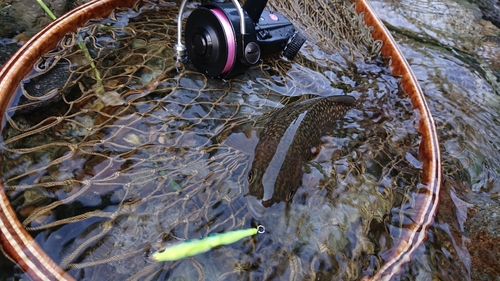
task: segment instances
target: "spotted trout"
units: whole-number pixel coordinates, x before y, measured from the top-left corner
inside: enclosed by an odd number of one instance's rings
[[[355,104],[355,98],[343,95],[341,96],[319,97],[285,106],[272,114],[262,130],[258,135],[259,140],[255,150],[251,169],[248,174],[249,188],[249,195],[254,196],[258,199],[262,199],[262,206],[268,207],[275,203],[282,201],[290,201],[301,184],[303,164],[311,159],[321,143],[321,138],[325,132]]]

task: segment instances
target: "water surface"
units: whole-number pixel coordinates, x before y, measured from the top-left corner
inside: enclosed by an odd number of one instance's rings
[[[239,280],[243,279],[290,280],[356,280],[378,269],[407,231],[404,227],[411,219],[418,205],[413,207],[422,166],[418,158],[419,136],[417,132],[419,117],[381,57],[373,59],[366,46],[350,46],[344,56],[326,51],[310,40],[293,63],[274,57],[264,59],[262,64],[229,81],[208,79],[195,71],[191,65],[175,65],[173,58],[176,10],[171,3],[120,13],[116,21],[109,19],[93,23],[79,31],[80,36],[67,36],[57,51],[40,61],[34,74],[23,85],[3,133],[3,180],[22,221],[52,258],[78,279]],[[436,22],[432,27],[443,32],[444,36],[419,21],[413,21],[400,16],[391,25],[427,96],[441,136],[445,177],[443,197],[437,220],[429,232],[429,238],[403,270],[399,279],[427,279],[460,280],[470,275],[471,263],[465,231],[465,222],[468,207],[480,198],[494,205],[498,193],[495,130],[498,104],[494,62],[467,49],[467,44],[480,44],[468,37],[448,36],[449,28],[445,17],[432,17]],[[250,212],[247,175],[253,157],[251,148],[264,120],[277,108],[309,97],[352,94],[361,104],[350,111],[325,134],[320,154],[305,165],[302,185],[289,205],[283,202],[267,209],[264,216],[257,218]],[[151,252],[170,243],[258,225],[266,226],[266,233],[198,256],[174,262],[152,263],[148,258]],[[28,98],[38,86],[36,78],[58,74],[63,82],[32,101]],[[418,19],[432,7],[440,12],[444,2],[419,1],[413,11]],[[373,2],[379,13],[396,13],[405,7]],[[84,43],[102,78],[100,83],[82,48],[77,46],[78,41]],[[472,10],[472,22],[478,19],[478,10],[450,2],[466,11]],[[32,114],[34,108],[49,108],[41,114]]]
[[[498,15],[498,5],[488,1],[476,1],[472,3],[461,1],[404,1],[397,3],[386,1],[371,1],[376,11],[392,30],[404,53],[411,65],[425,93],[437,126],[442,149],[444,186],[436,227],[454,235],[458,255],[462,256],[463,264],[469,274],[463,275],[474,280],[496,280],[500,272],[496,247],[500,233],[498,228],[500,155],[498,151],[499,137],[498,131],[499,119],[500,68],[499,61],[500,50],[499,39],[500,33],[498,20],[490,15]]]

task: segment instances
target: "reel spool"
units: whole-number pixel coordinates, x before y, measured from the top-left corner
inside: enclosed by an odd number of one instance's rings
[[[279,14],[264,10],[267,0],[247,0],[243,8],[234,0],[229,3],[218,3],[212,2],[202,5],[193,11],[189,16],[186,23],[185,39],[186,47],[181,43],[182,31],[182,14],[187,0],[183,0],[179,11],[178,28],[178,42],[176,46],[176,60],[181,61],[186,61],[188,56],[193,65],[200,71],[211,77],[223,78],[242,73],[252,66],[257,64],[263,55],[281,53],[288,59],[292,59],[305,41],[305,37],[297,31],[285,17]]]

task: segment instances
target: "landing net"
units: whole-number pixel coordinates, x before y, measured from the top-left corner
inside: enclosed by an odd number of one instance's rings
[[[228,81],[210,79],[199,73],[190,64],[180,65],[173,60],[178,7],[173,2],[143,1],[132,9],[118,10],[108,18],[91,22],[63,39],[56,50],[43,56],[18,89],[18,96],[7,112],[7,124],[2,132],[3,182],[23,224],[53,259],[76,278],[88,280],[240,280],[245,278],[294,280],[313,279],[355,280],[378,269],[411,220],[414,210],[412,206],[422,167],[418,157],[418,115],[379,55],[380,44],[372,39],[368,29],[349,3],[342,1],[270,1],[271,8],[285,14],[309,39],[293,63],[274,57],[264,58],[261,64]],[[249,212],[247,174],[251,164],[252,152],[245,149],[253,134],[257,134],[273,110],[311,97],[344,94],[355,96],[361,104],[348,112],[324,138],[320,155],[305,165],[302,186],[290,204],[281,203],[277,211],[257,219]],[[253,226],[264,224],[267,233],[193,257],[173,262],[155,263],[147,258],[151,253],[170,243]]]

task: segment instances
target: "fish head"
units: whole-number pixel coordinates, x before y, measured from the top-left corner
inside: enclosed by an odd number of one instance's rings
[[[279,168],[270,166],[264,167],[260,166],[258,162],[253,164],[247,176],[249,184],[249,195],[257,197],[255,198],[261,200],[264,207],[269,207],[276,203],[284,201],[286,202],[290,202],[301,184],[302,170],[302,166],[301,161],[291,161],[290,165],[286,165],[286,164]]]
[[[274,204],[283,201],[287,202],[291,201],[296,192],[298,187],[301,185],[300,180],[302,178],[294,179],[288,176],[289,180],[286,180],[285,173],[277,177],[277,183],[273,186],[273,190],[270,192],[266,191],[262,179],[262,170],[252,166],[252,169],[248,172],[249,186],[249,196],[246,196],[248,210],[255,219],[260,220],[272,214],[281,213],[285,205],[286,204]],[[270,195],[266,193],[271,193]]]
[[[254,162],[251,168],[247,175],[247,179],[249,183],[249,194],[256,197],[258,199],[262,199],[264,195],[264,189],[262,183],[262,170],[257,167]]]

